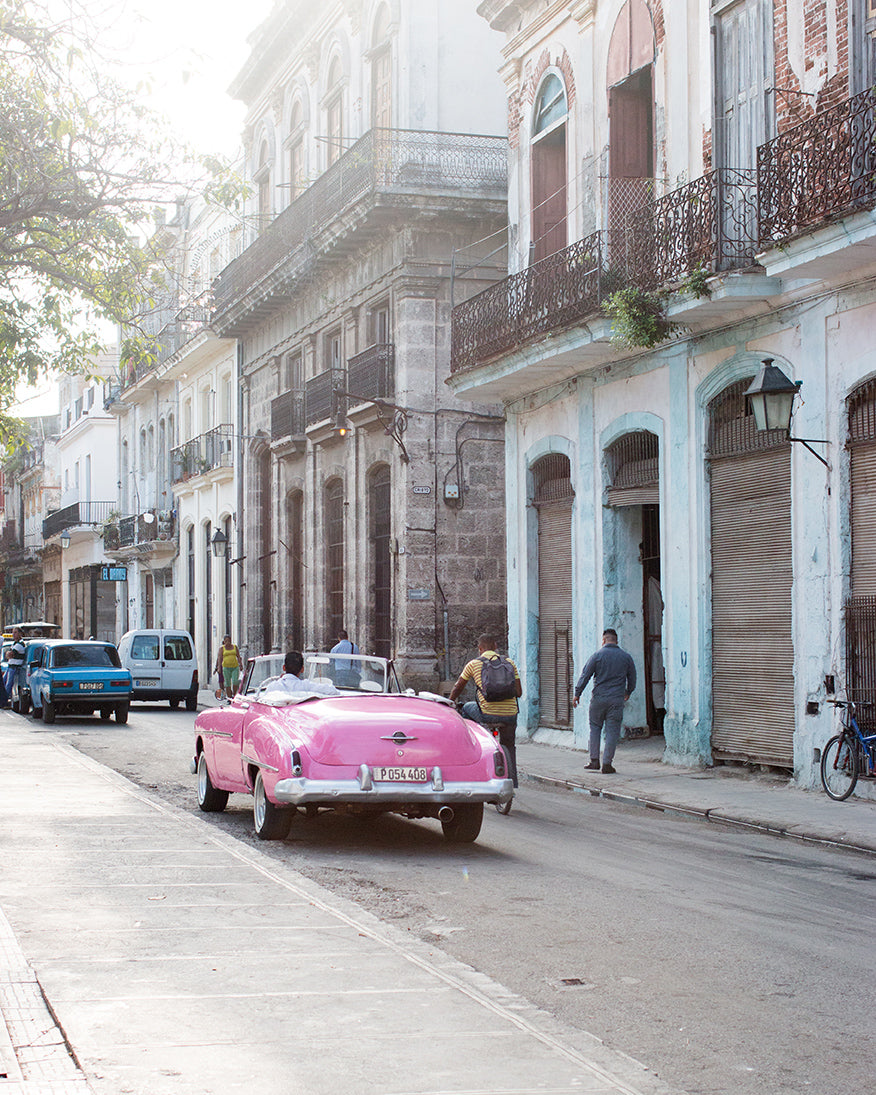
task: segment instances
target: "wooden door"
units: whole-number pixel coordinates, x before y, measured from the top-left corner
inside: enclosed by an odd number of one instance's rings
[[[538,261],[567,246],[566,146],[564,124],[532,145],[532,225],[533,261]]]

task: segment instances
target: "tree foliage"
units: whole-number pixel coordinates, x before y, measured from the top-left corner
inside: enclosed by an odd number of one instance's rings
[[[161,236],[149,232],[155,207],[196,188],[226,199],[235,195],[229,171],[217,158],[198,159],[176,144],[165,124],[142,102],[146,96],[112,76],[112,67],[98,54],[84,9],[60,21],[36,0],[0,0],[0,416],[0,433],[10,424],[4,413],[21,378],[32,379],[43,369],[86,370],[97,349],[96,318],[125,323],[130,337],[132,317],[142,313],[162,283]]]

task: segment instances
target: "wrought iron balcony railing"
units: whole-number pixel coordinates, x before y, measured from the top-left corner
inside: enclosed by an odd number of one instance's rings
[[[339,368],[331,368],[305,382],[305,424],[309,427],[328,419],[334,419],[341,414],[341,392],[345,389],[344,370]]]
[[[105,537],[105,546],[110,550],[159,541],[173,540],[175,531],[175,515],[173,510],[159,511],[152,509],[144,513],[125,516],[119,519],[117,536]]]
[[[359,396],[364,400],[375,399],[393,400],[395,395],[395,347],[393,343],[380,343],[372,346],[347,361],[348,406],[355,405]]]
[[[876,89],[868,89],[838,105],[823,111],[758,148],[758,212],[760,249],[770,248],[793,236],[859,211],[873,209],[876,204]]]
[[[174,483],[186,480],[219,467],[233,467],[233,425],[223,424],[171,450],[171,478]]]
[[[313,238],[352,204],[371,194],[405,194],[428,192],[486,191],[504,196],[507,180],[507,140],[497,137],[382,129],[374,129],[365,134],[267,227],[244,252],[223,270],[214,284],[214,307],[218,314],[239,300],[249,289],[271,276],[284,277],[301,268],[311,257]]]
[[[45,540],[70,528],[82,525],[98,525],[107,519],[116,506],[116,502],[94,501],[79,501],[48,514],[43,523],[42,535]]]
[[[451,367],[454,371],[495,355],[506,352],[535,337],[581,319],[599,310],[605,292],[610,291],[607,264],[606,233],[596,232],[584,239],[497,283],[454,308],[451,344]]]
[[[274,398],[271,403],[271,438],[276,441],[285,438],[300,438],[304,436],[305,430],[304,399],[304,390],[296,389],[284,393]]]
[[[757,246],[757,228],[756,176],[754,171],[719,169],[693,181],[631,214],[626,239],[626,275],[633,284],[645,288],[669,286],[678,283],[696,269],[711,274],[754,265]]]

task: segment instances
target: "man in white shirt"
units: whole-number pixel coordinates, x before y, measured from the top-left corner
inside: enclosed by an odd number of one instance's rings
[[[332,683],[302,677],[304,661],[301,652],[291,651],[284,656],[284,671],[278,680],[270,685],[270,691],[285,691],[293,694],[308,693],[331,696],[342,694]]]

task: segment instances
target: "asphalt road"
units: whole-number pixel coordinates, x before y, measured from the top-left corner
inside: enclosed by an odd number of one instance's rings
[[[672,1086],[703,1095],[840,1095],[872,1088],[872,1033],[876,1002],[873,953],[876,943],[876,860],[852,853],[817,848],[529,785],[523,785],[509,818],[488,810],[478,843],[462,847],[445,844],[437,822],[385,817],[369,826],[328,814],[297,821],[287,841],[260,847],[318,882],[490,975],[539,1006],[648,1065]],[[127,726],[70,718],[34,732],[60,734],[75,747],[178,805],[197,811],[194,782],[188,771],[194,715],[160,706],[135,705]],[[225,814],[199,817],[246,842],[254,842],[250,799],[232,795]]]

